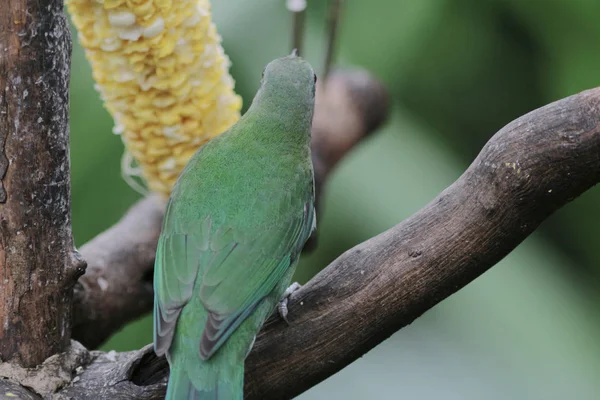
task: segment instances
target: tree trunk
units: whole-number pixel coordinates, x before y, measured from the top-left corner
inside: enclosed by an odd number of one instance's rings
[[[65,350],[70,342],[71,328],[72,287],[85,268],[85,264],[74,250],[70,220],[68,87],[70,75],[71,36],[63,10],[63,1],[7,0],[0,2],[0,301],[0,358],[5,361],[12,360],[26,367],[36,366],[52,355]]]

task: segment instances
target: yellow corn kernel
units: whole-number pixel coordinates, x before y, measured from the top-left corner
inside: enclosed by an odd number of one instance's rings
[[[114,132],[121,135],[126,148],[123,165],[129,178],[140,175],[150,190],[168,195],[182,169],[198,147],[227,129],[240,118],[241,99],[233,91],[234,83],[228,71],[229,61],[220,44],[221,40],[212,21],[209,0],[65,0],[93,71],[96,87],[115,122]],[[140,168],[131,168],[129,163],[136,161]]]

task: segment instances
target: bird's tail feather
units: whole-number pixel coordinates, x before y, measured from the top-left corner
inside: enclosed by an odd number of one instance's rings
[[[172,369],[169,379],[167,392],[165,400],[243,400],[243,374],[240,382],[221,381],[217,381],[215,386],[211,389],[196,388],[192,383],[186,371],[182,369]]]

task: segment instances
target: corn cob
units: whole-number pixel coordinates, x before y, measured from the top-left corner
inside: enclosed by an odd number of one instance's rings
[[[205,142],[229,128],[240,116],[241,98],[233,92],[234,82],[228,71],[229,61],[220,44],[221,40],[211,19],[209,0],[67,0],[66,4],[79,34],[79,40],[92,67],[96,87],[115,122],[114,132],[121,135],[126,148],[124,173],[132,186],[135,181],[131,175],[140,175],[150,190],[168,196],[179,174],[193,153]],[[140,167],[136,170],[130,167],[132,157]]]

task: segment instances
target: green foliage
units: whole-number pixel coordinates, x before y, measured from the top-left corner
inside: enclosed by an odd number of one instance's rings
[[[379,133],[360,146],[341,165],[326,188],[325,211],[319,225],[319,249],[302,260],[297,278],[303,282],[345,249],[401,221],[426,204],[461,174],[490,136],[513,119],[539,106],[597,85],[600,76],[599,25],[600,3],[583,0],[459,0],[376,0],[348,1],[340,34],[339,64],[366,67],[387,84],[395,102],[392,121]],[[336,376],[301,396],[304,400],[323,398],[371,399],[374,391],[379,399],[561,399],[566,398],[593,399],[600,390],[600,348],[596,339],[600,335],[599,298],[600,256],[600,225],[596,220],[600,191],[592,190],[554,215],[538,232],[492,270]],[[90,71],[78,45],[74,52],[71,94],[73,197],[73,227],[79,246],[116,221],[138,196],[120,179],[120,159],[123,149],[120,139],[111,133],[112,123],[93,89]],[[243,1],[213,0],[214,17],[233,65],[232,72],[247,106],[258,86],[261,70],[269,60],[289,53],[289,18],[282,0]],[[324,40],[324,2],[309,1],[306,57],[320,70]],[[103,349],[127,350],[137,348],[151,341],[151,323],[146,317],[122,330]]]

